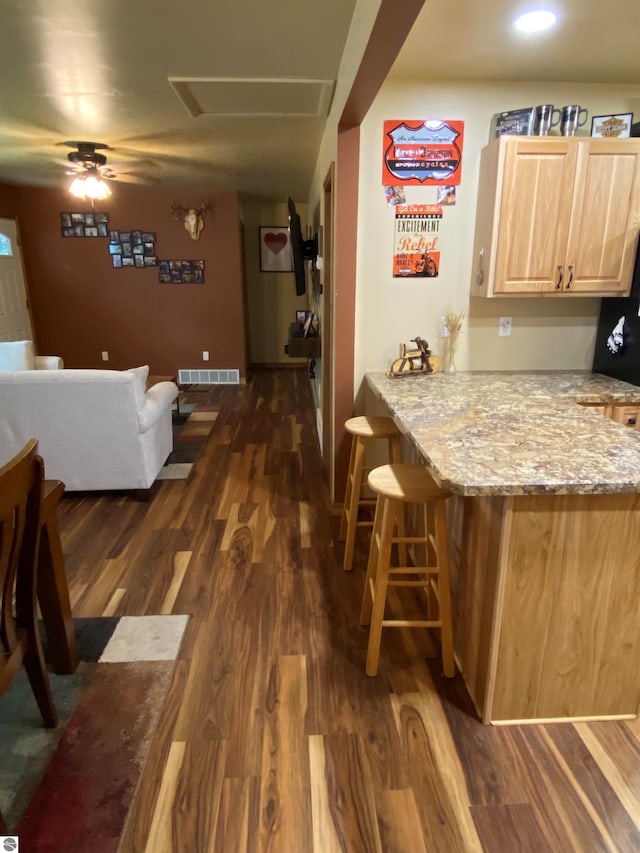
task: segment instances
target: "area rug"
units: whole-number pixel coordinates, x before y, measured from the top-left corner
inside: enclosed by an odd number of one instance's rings
[[[52,731],[44,728],[23,669],[0,701],[0,808],[11,831],[18,837],[21,850],[42,853],[57,851],[115,853],[168,694],[188,615],[74,619],[81,662],[73,675],[51,676],[52,688],[61,723]]]
[[[173,413],[173,450],[167,461],[159,473],[157,479],[187,479],[200,452],[211,430],[218,415],[218,407],[212,405],[207,402],[190,402],[199,395],[204,399],[208,399],[208,393],[191,390],[184,394],[185,400],[181,399],[179,411]]]

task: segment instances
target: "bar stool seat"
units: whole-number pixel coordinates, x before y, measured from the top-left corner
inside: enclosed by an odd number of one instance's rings
[[[388,464],[373,469],[368,476],[368,486],[378,495],[360,618],[361,625],[370,625],[366,667],[366,675],[375,676],[378,670],[382,627],[424,627],[440,629],[443,671],[446,677],[454,677],[455,670],[450,594],[448,546],[445,503],[450,493],[437,485],[422,464]],[[426,593],[426,618],[384,618],[387,590],[390,586],[422,588]],[[409,536],[393,535],[396,518],[408,503],[421,504],[423,512],[424,535]],[[424,557],[424,564],[391,566],[392,543],[412,546],[414,562],[418,555]]]
[[[344,571],[350,571],[352,566],[356,532],[358,527],[373,527],[373,520],[363,519],[359,509],[365,507],[375,507],[376,500],[362,496],[362,484],[366,471],[364,466],[366,441],[374,439],[386,439],[388,443],[388,461],[399,464],[402,460],[402,434],[390,417],[378,416],[356,416],[345,421],[345,429],[353,436],[339,539],[345,542],[343,565]]]

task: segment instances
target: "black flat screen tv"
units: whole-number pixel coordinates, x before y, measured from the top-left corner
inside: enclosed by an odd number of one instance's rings
[[[302,233],[300,217],[296,210],[294,200],[289,196],[288,205],[289,228],[296,295],[303,296],[306,292],[306,280],[305,261],[315,261],[317,254],[317,242],[315,238],[305,240]]]

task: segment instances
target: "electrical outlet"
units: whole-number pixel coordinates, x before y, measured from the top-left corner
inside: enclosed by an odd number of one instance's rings
[[[511,336],[512,328],[512,317],[509,316],[505,317],[499,317],[499,336]]]
[[[203,351],[202,354],[202,360],[205,361],[209,361],[209,352],[207,351]]]
[[[108,351],[102,351],[102,360],[106,362],[107,361],[109,361],[109,355]]]

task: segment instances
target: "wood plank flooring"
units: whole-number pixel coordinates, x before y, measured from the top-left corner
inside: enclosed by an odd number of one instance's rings
[[[218,406],[220,415],[188,481],[159,481],[146,504],[129,495],[66,495],[60,507],[60,527],[75,616],[191,613],[172,688],[119,850],[125,852],[283,851],[287,853],[467,851],[640,851],[640,721],[492,728],[479,723],[459,677],[449,682],[441,676],[437,646],[424,631],[384,631],[379,676],[371,680],[364,674],[367,634],[357,623],[366,561],[366,532],[359,533],[353,573],[342,572],[342,544],[337,542],[338,519],[331,515],[322,475],[313,402],[304,370],[258,371],[247,385],[190,392],[191,399]]]

